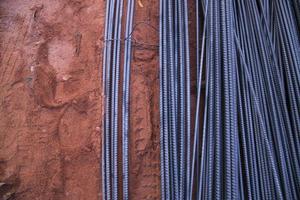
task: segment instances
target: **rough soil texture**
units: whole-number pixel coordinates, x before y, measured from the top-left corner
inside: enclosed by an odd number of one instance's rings
[[[101,199],[101,124],[102,108],[101,73],[103,38],[103,27],[105,16],[105,1],[97,0],[56,0],[52,1],[40,0],[1,0],[0,5],[0,63],[0,179],[0,183],[6,183],[0,187],[0,198],[7,198],[27,200],[32,199]],[[134,48],[132,70],[130,131],[131,135],[130,142],[130,192],[132,199],[158,199],[160,195],[159,190],[159,139],[158,84],[158,67],[157,63],[158,51],[155,47],[147,45],[143,47]],[[135,23],[143,21],[154,26],[158,27],[158,4],[154,1],[137,1]],[[157,31],[142,23],[135,28],[134,37],[138,42],[157,44]]]
[[[90,200],[102,198],[101,189],[101,152],[102,80],[102,55],[105,12],[105,0],[0,0],[0,199],[36,200],[76,200],[86,199]],[[133,34],[134,40],[141,45],[134,44],[133,52],[130,106],[130,184],[129,189],[131,199],[160,199],[159,128],[159,78],[158,55],[158,32],[159,12],[157,0],[136,0],[135,28]],[[195,81],[192,82],[192,94],[196,96]],[[195,41],[191,39],[192,52],[195,48]],[[127,15],[124,9],[124,20]]]
[[[99,67],[101,59],[101,39],[104,14],[104,3],[96,0],[79,1],[4,0],[0,1],[0,36],[1,40],[0,93],[0,181],[8,185],[1,188],[0,196],[15,196],[11,199],[97,199],[100,194],[99,160],[100,156],[100,135],[101,97],[99,74]]]

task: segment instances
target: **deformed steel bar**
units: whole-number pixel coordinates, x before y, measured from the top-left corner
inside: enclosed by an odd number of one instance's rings
[[[129,157],[128,152],[129,146],[129,101],[130,89],[130,85],[131,53],[132,55],[131,48],[131,35],[133,28],[133,24],[134,8],[135,0],[129,0],[127,4],[127,14],[126,23],[125,38],[124,63],[123,74],[124,72],[123,79],[123,88],[122,111],[122,146],[123,160],[122,158],[123,164],[123,200],[129,200]]]

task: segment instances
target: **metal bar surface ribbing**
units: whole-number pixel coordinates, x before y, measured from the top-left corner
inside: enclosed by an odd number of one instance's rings
[[[190,169],[189,165],[190,161],[190,100],[189,87],[190,89],[189,67],[189,42],[187,28],[188,28],[187,9],[187,1],[169,1],[160,1],[160,90],[160,95],[161,149],[161,181],[162,185],[161,190],[163,199],[185,199],[189,194],[189,181],[190,177],[189,173]]]
[[[164,121],[162,115],[163,117],[163,90],[162,92],[163,86],[163,74],[162,76],[163,70],[163,62],[162,60],[164,59],[163,54],[162,48],[163,32],[162,28],[163,26],[163,16],[164,18],[163,11],[163,3],[164,2],[160,1],[160,6],[159,13],[160,15],[159,22],[159,69],[160,73],[159,74],[160,90],[159,88],[160,94],[159,108],[160,110],[160,165],[161,185],[161,199],[163,200],[167,199],[165,197],[165,171],[165,167],[164,146],[164,135],[162,134],[164,131]]]
[[[115,45],[115,51],[113,59],[113,69],[115,70],[115,74],[113,74],[113,92],[112,90],[113,96],[113,101],[112,110],[113,116],[112,120],[113,126],[112,130],[113,138],[113,154],[112,158],[113,162],[113,196],[112,196],[114,200],[116,200],[119,198],[118,189],[119,180],[118,173],[118,167],[119,163],[118,158],[118,118],[119,110],[118,112],[119,87],[120,65],[120,61],[121,35],[121,31],[123,8],[123,0],[117,0],[117,5],[116,10],[117,8],[116,18],[116,22],[115,39],[116,39],[114,43]]]
[[[106,4],[106,10],[105,27],[104,40],[105,38],[103,54],[102,73],[102,89],[105,96],[105,102],[103,108],[104,111],[106,107],[106,82],[106,61],[107,51],[108,31],[108,24],[110,5],[110,1],[107,1]],[[106,143],[105,132],[106,114],[104,113],[102,121],[102,157],[101,161],[102,163],[101,167],[102,169],[102,185],[103,199],[106,199],[107,191],[107,187],[106,182],[107,176],[105,172],[106,168],[106,162],[105,158],[106,154],[106,147],[105,149]]]
[[[295,0],[286,1],[272,0],[263,0],[259,1],[251,0],[240,1],[236,0],[206,1],[196,1],[196,61],[197,81],[197,103],[195,113],[195,124],[192,157],[190,161],[190,115],[190,89],[189,39],[186,1],[175,1],[173,5],[161,1],[161,21],[160,31],[161,51],[160,65],[161,91],[160,95],[161,109],[161,137],[164,143],[161,149],[162,190],[165,199],[188,199],[299,199],[300,173],[300,161],[299,157],[300,147],[300,100],[299,96],[300,88],[300,45],[299,2]],[[206,68],[205,79],[206,85],[203,129],[199,131],[199,112],[201,92],[202,68],[203,64]],[[203,33],[199,31],[199,18],[200,12],[204,17],[204,29]],[[174,176],[179,167],[180,180],[178,185]],[[174,145],[174,134],[178,135],[177,140],[178,148]],[[170,16],[170,10],[175,9],[176,14]],[[179,194],[172,190],[179,187]],[[175,156],[174,152],[179,152],[179,158]],[[177,125],[174,132],[174,120]],[[198,148],[202,141],[202,149]],[[179,160],[179,165],[173,162]],[[200,37],[202,39],[200,51]],[[176,70],[178,64],[178,75]]]
[[[123,200],[129,200],[129,157],[128,153],[129,145],[129,110],[130,80],[131,58],[131,53],[132,55],[131,48],[131,35],[133,27],[134,6],[135,2],[134,0],[129,0],[127,3],[127,16],[126,20],[125,41],[124,59],[123,78],[123,88],[122,111],[122,147],[123,159],[122,157],[123,165]]]
[[[284,1],[276,0],[227,0],[197,1],[195,9],[197,15],[195,23],[188,20],[189,9],[187,0],[160,0],[160,15],[159,24],[160,116],[161,199],[300,199],[300,173],[300,61],[300,20],[299,1],[293,0]],[[103,74],[104,110],[102,144],[102,181],[103,199],[120,199],[119,188],[123,182],[123,199],[130,199],[129,188],[129,167],[128,158],[130,77],[131,53],[131,34],[133,30],[134,0],[127,0],[127,18],[125,27],[122,104],[122,177],[118,177],[119,167],[118,150],[119,122],[119,81],[120,67],[123,0],[106,1],[105,40],[103,52]],[[196,66],[191,66],[190,61],[190,23],[196,27]],[[191,111],[191,73],[194,69],[197,73],[197,94],[196,109]],[[200,115],[201,81],[205,80],[205,92],[204,113]],[[191,118],[195,113],[195,127],[191,128]],[[194,131],[193,149],[191,149],[191,131]],[[203,127],[200,131],[200,120],[203,114]],[[200,15],[204,16],[203,23],[200,23]],[[203,24],[203,31],[200,31],[200,24]]]
[[[123,0],[112,0],[107,2],[105,28],[105,45],[103,55],[103,86],[105,98],[104,107],[103,134],[102,138],[103,138],[102,168],[103,180],[103,199],[119,199],[118,189],[119,190],[118,164],[119,166],[118,155],[118,108],[119,90],[118,92],[119,84],[120,63],[121,47],[121,28],[123,12]]]
[[[111,153],[111,145],[110,140],[111,142],[110,131],[109,132],[111,125],[110,119],[111,113],[110,109],[111,95],[111,59],[112,49],[113,29],[112,24],[114,17],[114,11],[115,1],[110,1],[109,4],[108,12],[107,17],[107,37],[105,43],[106,41],[107,47],[105,53],[105,60],[104,64],[105,70],[103,70],[104,75],[105,79],[105,104],[104,102],[105,108],[105,113],[104,118],[105,116],[104,126],[104,130],[103,134],[105,139],[104,150],[105,150],[105,154],[103,162],[105,162],[104,176],[105,182],[105,188],[106,188],[104,196],[103,194],[103,199],[111,199],[111,173],[111,161],[110,157]]]

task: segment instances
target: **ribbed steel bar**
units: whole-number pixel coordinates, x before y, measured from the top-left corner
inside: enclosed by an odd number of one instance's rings
[[[191,98],[190,85],[191,81],[190,76],[190,61],[189,38],[189,34],[188,5],[188,1],[184,0],[183,5],[184,28],[184,32],[185,50],[186,71],[186,110],[187,114],[186,115],[187,119],[186,125],[187,139],[186,146],[187,144],[186,151],[186,164],[187,162],[186,169],[186,199],[189,199],[190,195],[191,195],[190,190],[190,185],[189,187],[190,181],[190,173],[191,167],[190,169],[191,157],[191,106]]]
[[[106,165],[105,172],[105,177],[106,182],[105,185],[106,189],[106,193],[103,197],[107,199],[112,199],[112,194],[111,185],[112,187],[111,178],[111,139],[110,130],[112,125],[110,120],[111,118],[111,109],[110,111],[111,103],[111,84],[112,86],[111,79],[111,62],[113,35],[113,26],[114,14],[115,2],[114,0],[110,2],[108,19],[107,36],[107,47],[105,65],[106,70],[104,70],[105,76],[105,88],[106,86],[105,93],[105,129],[103,133],[105,136],[105,167]]]
[[[119,112],[118,108],[119,98],[119,87],[120,65],[120,58],[121,36],[121,27],[122,23],[123,5],[123,0],[117,0],[117,6],[116,8],[117,12],[115,18],[115,40],[114,45],[115,43],[115,49],[113,63],[113,67],[115,71],[115,74],[113,74],[113,80],[115,81],[113,84],[113,102],[112,109],[113,117],[112,121],[113,125],[112,131],[113,137],[113,172],[113,199],[116,200],[119,198],[118,189],[119,180],[118,173],[118,164],[119,166],[118,157],[118,123],[118,116]]]
[[[185,180],[186,174],[186,140],[187,142],[186,135],[186,112],[185,85],[185,72],[186,74],[185,67],[185,58],[184,49],[185,49],[183,37],[184,33],[183,19],[182,8],[182,1],[176,1],[178,10],[178,24],[179,22],[178,34],[179,40],[178,38],[179,58],[179,92],[179,107],[178,105],[179,112],[178,110],[179,116],[179,123],[180,125],[178,129],[180,134],[180,169],[181,173],[180,178],[180,198],[184,198],[186,193],[186,188],[185,190],[186,184]]]
[[[165,140],[164,135],[164,121],[162,116],[164,116],[163,107],[164,107],[163,102],[163,58],[164,60],[163,51],[163,47],[162,43],[163,37],[163,18],[164,16],[163,1],[160,1],[160,8],[159,31],[159,65],[160,65],[159,69],[160,73],[159,72],[160,86],[160,90],[159,88],[160,94],[160,101],[159,105],[160,111],[160,164],[161,184],[161,199],[164,200],[166,199],[165,195],[165,186],[166,188],[165,181],[166,177],[165,176],[165,159],[164,154],[165,150],[164,141]]]
[[[207,19],[206,21],[207,7],[205,10],[204,18],[204,22],[201,46],[200,56],[199,68],[197,71],[199,74],[197,80],[197,101],[196,106],[195,123],[194,136],[192,160],[191,169],[191,173],[190,194],[190,200],[191,200],[193,196],[192,194],[193,192],[194,180],[196,160],[199,156],[198,148],[197,148],[200,142],[199,133],[199,124],[200,118],[199,120],[200,114],[200,108],[201,92],[201,88],[202,76],[204,61],[204,51],[205,43],[206,29]]]
[[[129,0],[127,3],[127,16],[126,20],[125,41],[124,59],[123,78],[123,88],[122,111],[122,151],[123,159],[122,157],[123,165],[123,200],[129,200],[129,154],[128,156],[129,148],[129,105],[130,85],[131,53],[132,55],[131,48],[131,35],[133,28],[133,22],[134,8],[135,0]]]
[[[106,107],[106,68],[107,62],[106,64],[107,52],[107,43],[109,42],[108,39],[108,25],[109,17],[110,5],[110,1],[107,1],[106,4],[106,12],[105,23],[105,27],[104,40],[105,38],[104,45],[103,55],[102,72],[102,89],[105,96],[105,102],[103,108],[104,111]],[[106,199],[107,192],[107,188],[106,181],[108,177],[107,178],[106,169],[106,158],[105,160],[106,152],[106,144],[105,129],[106,123],[105,118],[106,120],[106,114],[104,113],[102,121],[102,160],[101,158],[102,164],[102,185],[103,199]]]
[[[170,180],[171,176],[170,169],[170,154],[169,143],[170,139],[169,134],[169,130],[168,109],[168,78],[168,74],[167,65],[168,61],[167,50],[168,52],[167,45],[167,25],[168,27],[167,20],[167,1],[163,1],[163,6],[162,4],[163,11],[163,15],[162,38],[160,38],[162,41],[162,53],[163,61],[162,68],[163,90],[163,99],[162,97],[163,103],[162,101],[163,107],[163,115],[161,115],[161,116],[163,120],[164,129],[162,133],[164,138],[164,141],[162,141],[164,146],[164,158],[163,162],[165,162],[163,171],[164,169],[165,177],[166,193],[165,197],[166,199],[170,199],[172,198]]]
[[[168,52],[169,60],[168,64],[169,78],[170,83],[169,84],[170,97],[169,106],[169,111],[168,116],[169,114],[170,128],[171,146],[172,158],[172,162],[173,184],[173,198],[175,199],[179,199],[179,189],[178,162],[177,138],[176,118],[175,103],[175,73],[174,56],[175,52],[174,48],[173,39],[174,38],[173,31],[174,26],[173,23],[173,14],[174,10],[173,5],[171,0],[168,0],[168,34],[168,46],[169,50],[166,52]]]

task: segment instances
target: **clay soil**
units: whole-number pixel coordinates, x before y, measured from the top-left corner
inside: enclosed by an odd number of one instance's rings
[[[102,52],[104,40],[105,0],[0,0],[0,199],[35,200],[84,200],[102,199],[101,182],[101,134],[102,98]],[[138,0],[136,4],[135,22],[136,26],[133,35],[135,41],[144,45],[135,45],[133,49],[130,107],[130,185],[129,189],[131,199],[160,199],[159,118],[159,97],[158,35],[159,9],[157,0]],[[192,93],[195,97],[195,81],[192,82]],[[191,39],[192,52],[195,48],[195,42]],[[192,55],[192,65],[195,60]]]

